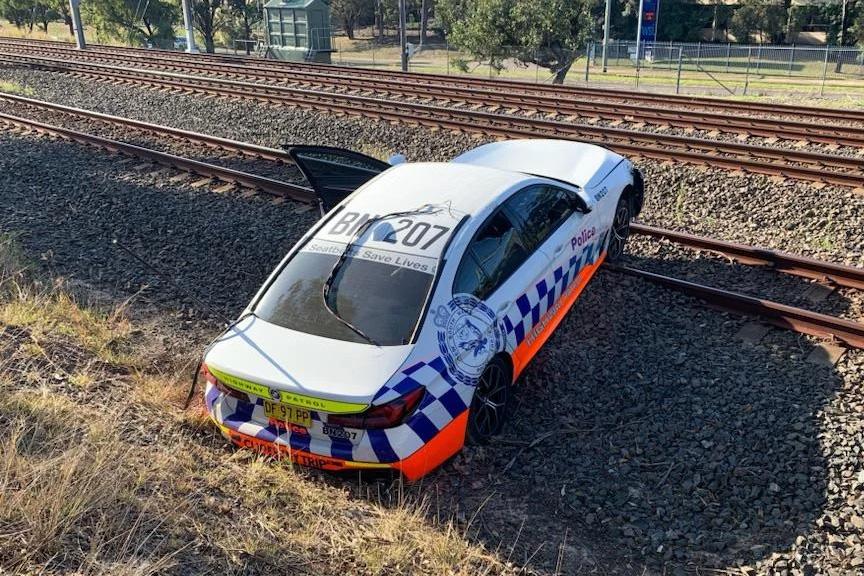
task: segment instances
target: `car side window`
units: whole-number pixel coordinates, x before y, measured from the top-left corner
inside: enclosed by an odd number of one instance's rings
[[[483,300],[505,281],[527,258],[529,254],[524,245],[521,237],[514,224],[503,210],[499,210],[482,226],[468,247],[457,272],[454,288],[454,292],[469,292]]]
[[[488,279],[483,271],[477,263],[470,250],[465,253],[456,274],[453,289],[453,293],[467,293],[477,295],[482,293],[488,284]]]
[[[522,219],[523,236],[528,251],[533,253],[574,211],[574,203],[566,190],[548,185],[538,185],[526,188],[516,193],[510,198],[504,204],[510,212]]]

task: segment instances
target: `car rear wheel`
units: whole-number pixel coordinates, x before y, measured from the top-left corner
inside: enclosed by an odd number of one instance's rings
[[[510,398],[511,375],[509,366],[501,357],[495,357],[489,363],[478,381],[470,409],[468,421],[468,437],[471,442],[477,444],[483,444],[502,430],[507,416]]]
[[[632,217],[631,203],[629,197],[622,195],[617,205],[610,232],[611,235],[607,252],[607,261],[614,262],[621,258],[623,254],[625,246],[630,234],[630,225]]]

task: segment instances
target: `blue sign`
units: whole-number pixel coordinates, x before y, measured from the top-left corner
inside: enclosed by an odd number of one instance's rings
[[[643,0],[642,24],[640,41],[652,43],[656,41],[657,31],[657,18],[659,10],[659,0]]]

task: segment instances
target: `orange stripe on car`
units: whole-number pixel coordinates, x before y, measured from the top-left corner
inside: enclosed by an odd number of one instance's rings
[[[566,315],[605,258],[605,252],[598,257],[597,261],[582,268],[575,279],[566,289],[562,297],[560,297],[526,336],[522,343],[515,349],[512,355],[513,367],[513,380],[515,381],[528,364],[539,351]]]

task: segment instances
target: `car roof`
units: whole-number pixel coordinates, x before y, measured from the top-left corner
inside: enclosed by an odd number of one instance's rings
[[[383,214],[412,210],[426,204],[444,205],[463,214],[475,215],[494,202],[505,192],[519,183],[534,179],[531,175],[494,168],[455,163],[402,163],[387,170],[365,185],[347,200],[345,209],[368,214]]]
[[[541,139],[513,140],[489,143],[468,151],[455,158],[452,162],[488,167],[540,176],[564,182],[582,188],[594,187],[602,180],[625,158],[603,147],[587,143],[565,140]]]

